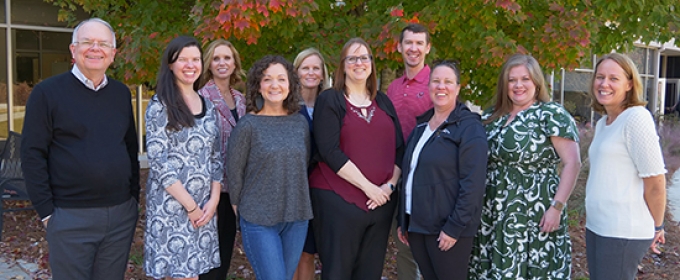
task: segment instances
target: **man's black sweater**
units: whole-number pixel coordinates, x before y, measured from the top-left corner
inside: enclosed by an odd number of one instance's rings
[[[137,157],[138,147],[131,102],[131,94],[126,85],[108,78],[108,84],[97,92],[88,88],[69,71],[47,79],[35,86],[28,100],[21,144],[22,166],[28,192],[34,206],[41,218],[52,214],[54,207],[73,208],[105,207],[117,205],[126,201],[132,196],[139,200],[139,163]]]

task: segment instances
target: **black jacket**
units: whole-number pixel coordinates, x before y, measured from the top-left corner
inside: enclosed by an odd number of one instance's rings
[[[313,115],[313,126],[314,130],[313,135],[318,151],[316,162],[324,162],[336,173],[340,170],[349,159],[345,153],[340,148],[340,132],[343,124],[346,111],[344,92],[333,89],[327,89],[320,93],[316,100]],[[394,124],[396,141],[396,150],[395,165],[399,166],[403,157],[404,146],[401,128],[393,104],[385,94],[379,91],[374,100],[381,109],[390,117]]]
[[[485,190],[488,145],[485,132],[478,114],[471,112],[464,104],[457,102],[456,107],[450,114],[447,120],[440,125],[422,148],[413,178],[411,215],[408,220],[405,211],[405,186],[410,170],[410,164],[415,146],[423,133],[434,113],[434,109],[430,109],[417,118],[417,125],[408,140],[402,167],[402,182],[398,218],[398,223],[402,230],[424,234],[438,235],[442,230],[452,238],[473,237],[476,233],[480,222],[482,203]]]

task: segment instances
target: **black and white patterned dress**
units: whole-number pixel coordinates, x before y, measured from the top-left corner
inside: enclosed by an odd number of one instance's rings
[[[204,112],[195,118],[195,126],[172,132],[165,129],[168,121],[166,108],[155,95],[149,102],[146,113],[146,134],[147,152],[150,171],[146,189],[146,220],[144,266],[147,275],[156,278],[170,277],[179,278],[194,277],[220,265],[219,250],[215,216],[207,225],[195,229],[191,226],[186,209],[164,189],[179,180],[196,202],[202,207],[210,199],[211,181],[221,181],[223,172],[220,161],[219,130],[213,103],[203,100]]]

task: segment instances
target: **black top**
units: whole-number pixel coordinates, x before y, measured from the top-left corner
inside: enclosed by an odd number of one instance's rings
[[[346,109],[345,97],[344,92],[333,89],[326,89],[317,98],[313,115],[314,139],[317,145],[318,153],[318,161],[324,161],[336,174],[349,159],[340,148],[340,132],[343,125]],[[396,112],[392,103],[388,97],[383,92],[378,92],[374,100],[377,104],[392,120],[395,126],[396,138],[396,152],[395,165],[400,166],[403,157],[404,143],[401,129]]]
[[[232,115],[233,116],[235,121],[238,122],[239,120],[239,116],[236,108],[232,109],[230,109],[230,111]]]
[[[443,231],[452,238],[474,237],[481,222],[481,211],[485,189],[488,144],[485,131],[478,114],[472,112],[463,104],[459,102],[447,119],[434,132],[423,146],[412,179],[412,200],[411,215],[407,218],[405,211],[405,196],[401,196],[398,212],[398,223],[404,231],[415,232],[423,234],[436,235]],[[430,109],[417,118],[417,125],[409,137],[402,167],[402,183],[406,184],[415,147],[434,114],[434,109]]]
[[[54,207],[72,208],[103,207],[118,205],[128,200],[131,196],[139,200],[139,163],[137,158],[138,146],[131,101],[131,94],[127,86],[110,78],[107,85],[96,92],[88,88],[69,71],[47,79],[35,86],[27,102],[21,149],[22,159],[22,166],[28,192],[34,206],[41,218],[52,214]]]

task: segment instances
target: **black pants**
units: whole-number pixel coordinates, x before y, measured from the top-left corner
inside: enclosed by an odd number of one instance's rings
[[[199,280],[222,280],[226,279],[229,269],[235,240],[236,230],[236,218],[230,203],[230,198],[228,193],[222,192],[220,196],[220,201],[217,210],[217,224],[220,252],[221,266],[212,269],[207,273],[199,275]]]
[[[393,214],[396,204],[396,193],[388,203],[374,210],[364,211],[357,206],[349,203],[332,191],[312,188],[311,191],[314,214],[314,230],[318,252],[322,265],[321,279],[326,280],[377,280],[381,279],[384,261]]]
[[[463,237],[459,238],[454,246],[446,252],[439,249],[438,235],[426,235],[412,232],[408,232],[408,239],[414,258],[417,263],[422,275],[425,280],[462,280],[467,279],[468,267],[474,237]]]

